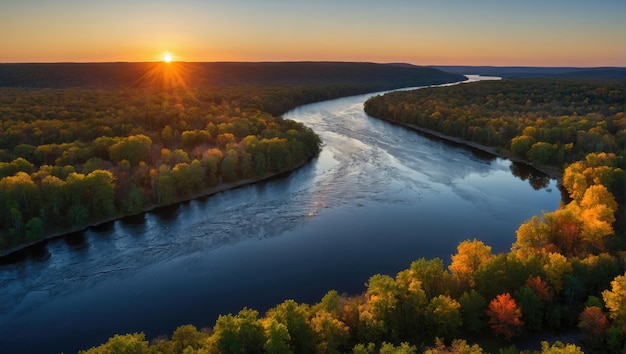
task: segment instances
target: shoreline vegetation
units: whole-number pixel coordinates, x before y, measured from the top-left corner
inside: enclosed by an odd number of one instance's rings
[[[283,113],[300,105],[339,97],[411,86],[429,85],[464,80],[465,76],[441,72],[436,69],[405,65],[361,63],[303,62],[299,63],[176,63],[0,64],[0,116],[4,118],[4,132],[0,137],[0,235],[0,258],[6,258],[39,243],[116,220],[288,173],[303,165],[319,152],[319,138],[304,125],[278,117]]]
[[[421,134],[439,139],[444,141],[449,142],[486,153],[495,157],[507,159],[513,162],[521,163],[529,166],[544,174],[550,178],[556,180],[559,186],[562,184],[562,170],[555,166],[545,165],[537,165],[519,157],[513,155],[510,151],[501,148],[484,145],[476,142],[452,136],[446,135],[431,129],[423,128],[413,124],[401,124],[392,120],[387,119],[380,117],[375,117],[391,123],[400,125],[415,131]]]
[[[311,158],[289,170],[281,172],[269,173],[263,176],[259,176],[231,182],[222,183],[214,187],[208,188],[193,195],[175,200],[165,204],[155,204],[147,207],[142,211],[132,214],[123,214],[72,228],[48,235],[39,240],[17,246],[13,249],[9,249],[0,251],[0,262],[6,258],[10,258],[13,254],[22,252],[29,248],[58,238],[62,238],[74,233],[83,232],[89,229],[120,220],[126,218],[140,215],[183,203],[218,194],[225,191],[232,190],[281,177],[282,176],[291,174],[311,161],[318,155],[313,155]]]

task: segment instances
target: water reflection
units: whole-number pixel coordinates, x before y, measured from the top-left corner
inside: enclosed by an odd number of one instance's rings
[[[550,182],[550,178],[545,174],[541,172],[530,166],[521,163],[513,162],[510,166],[510,170],[513,175],[519,178],[523,181],[528,181],[530,185],[533,189],[538,190],[549,187]]]

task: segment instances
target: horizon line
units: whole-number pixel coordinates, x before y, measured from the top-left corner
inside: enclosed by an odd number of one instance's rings
[[[600,66],[574,66],[566,65],[560,66],[514,65],[493,65],[487,64],[479,65],[457,64],[416,64],[405,62],[384,62],[362,61],[321,60],[295,60],[261,61],[242,61],[234,60],[230,61],[173,61],[168,63],[163,61],[52,61],[48,62],[44,61],[20,62],[0,62],[0,65],[18,65],[73,64],[166,64],[174,64],[178,63],[193,64],[224,63],[253,63],[258,64],[269,63],[267,64],[276,63],[365,63],[385,65],[409,65],[419,67],[458,67],[491,68],[561,68],[565,69],[569,68],[574,69],[626,69],[626,66],[612,66],[608,65]]]

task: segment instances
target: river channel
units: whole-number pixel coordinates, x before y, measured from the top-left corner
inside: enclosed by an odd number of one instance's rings
[[[30,257],[0,265],[0,351],[4,353],[71,353],[100,344],[116,333],[145,332],[148,338],[170,334],[179,325],[191,323],[199,327],[211,327],[219,314],[236,313],[246,305],[262,312],[289,298],[302,302],[316,303],[330,288],[346,294],[361,293],[368,278],[375,273],[395,274],[420,257],[440,257],[447,265],[459,242],[476,237],[492,247],[494,252],[508,251],[515,238],[515,231],[523,221],[546,210],[557,209],[561,196],[555,181],[509,161],[421,135],[407,129],[365,115],[362,104],[372,93],[302,106],[283,115],[311,127],[323,140],[322,152],[308,164],[288,175],[114,222],[51,241],[39,250],[50,257]]]

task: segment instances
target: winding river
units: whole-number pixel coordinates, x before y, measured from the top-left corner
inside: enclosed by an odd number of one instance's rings
[[[284,117],[301,122],[318,132],[324,143],[322,152],[308,164],[289,175],[111,223],[49,242],[42,252],[51,256],[38,259],[33,257],[0,266],[0,351],[8,353],[71,353],[97,345],[116,333],[145,332],[148,338],[170,334],[178,325],[192,323],[199,327],[211,327],[219,314],[237,312],[246,305],[262,312],[288,298],[315,303],[330,289],[349,294],[361,293],[368,278],[375,273],[395,274],[420,257],[439,257],[448,263],[459,242],[475,237],[492,246],[494,252],[507,251],[514,240],[517,226],[529,217],[557,207],[561,197],[555,181],[505,160],[420,135],[407,129],[364,115],[363,103],[372,93],[302,106],[287,113]],[[535,186],[511,173],[515,170],[517,175],[532,175]]]

